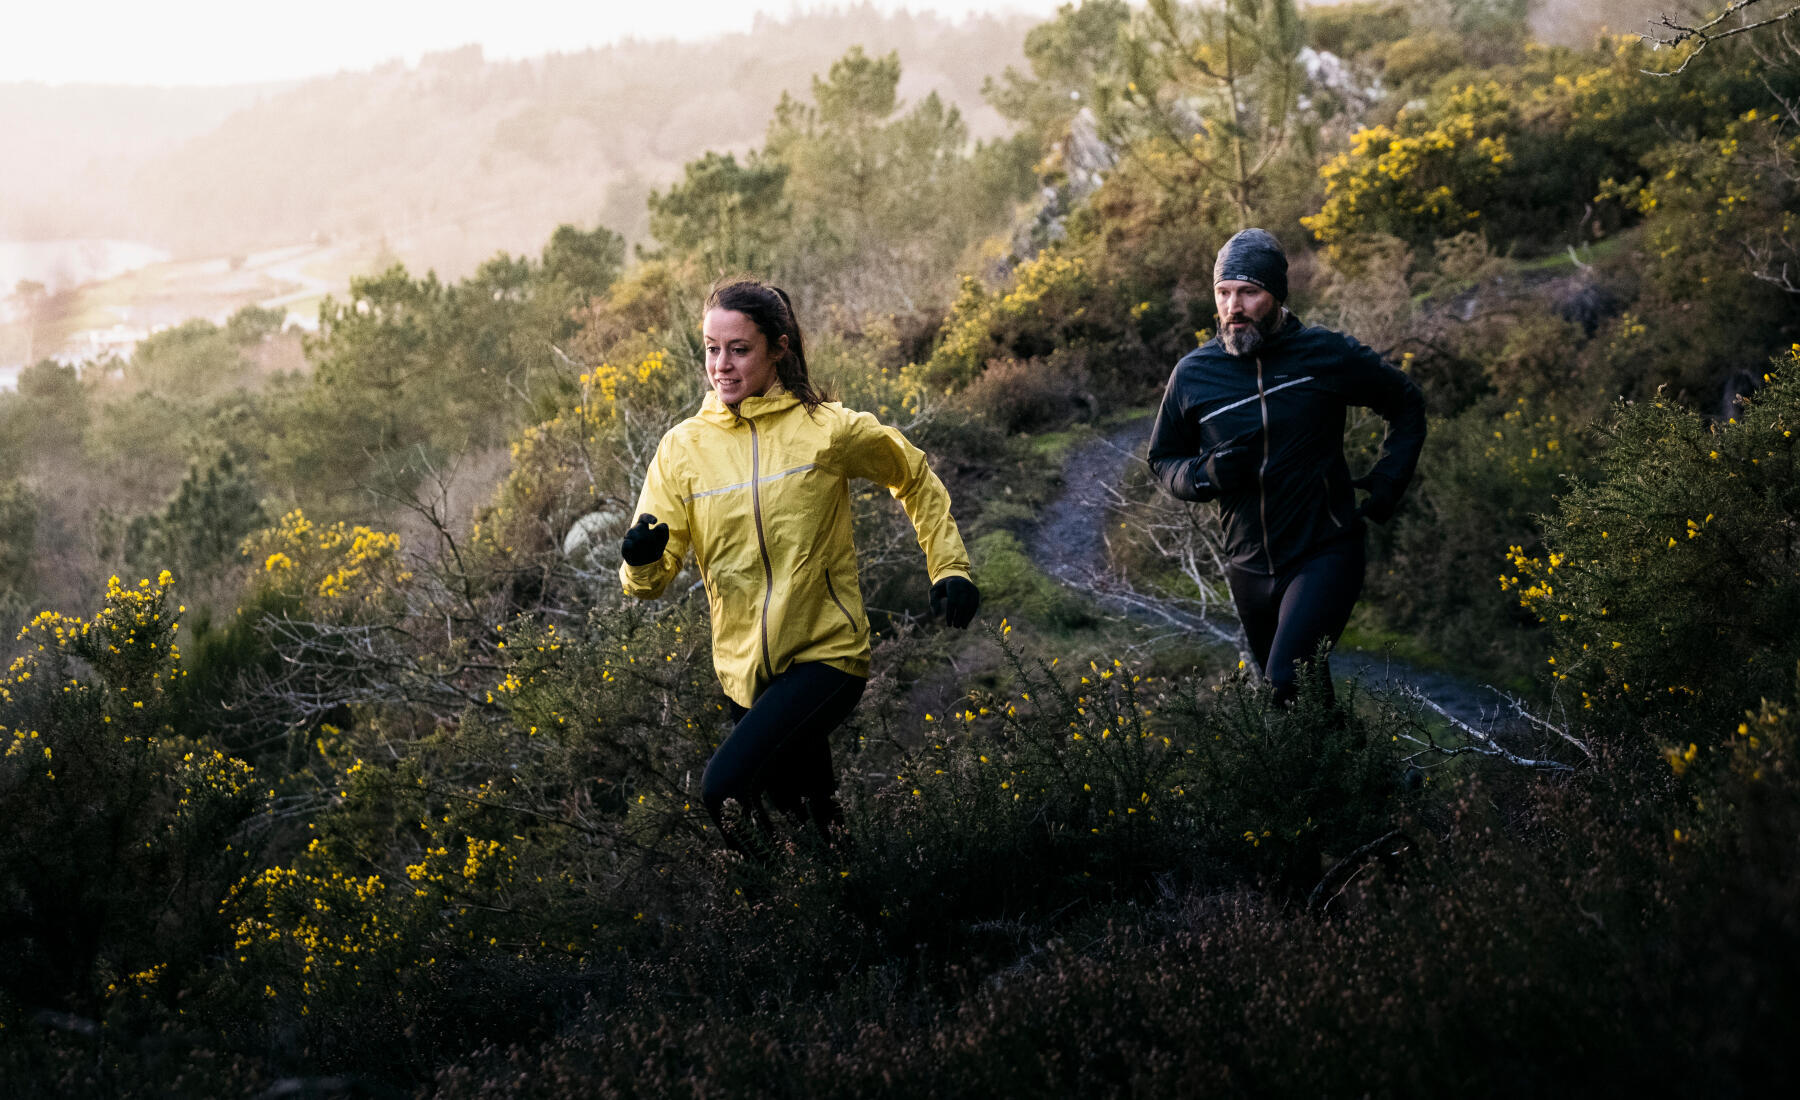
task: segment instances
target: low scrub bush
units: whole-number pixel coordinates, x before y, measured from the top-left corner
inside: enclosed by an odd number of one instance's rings
[[[1543,623],[1551,639],[1550,674],[1593,709],[1604,702],[1610,712],[1641,721],[1671,715],[1716,728],[1758,697],[1779,697],[1800,655],[1800,545],[1800,449],[1800,358],[1791,355],[1765,378],[1764,387],[1726,422],[1713,421],[1664,398],[1621,406],[1607,431],[1608,449],[1596,479],[1564,494],[1545,527],[1544,548],[1514,547],[1500,586]]]
[[[1538,548],[1537,517],[1554,507],[1557,493],[1590,467],[1591,437],[1557,413],[1520,399],[1506,405],[1484,404],[1433,425],[1407,502],[1390,524],[1370,528],[1371,559],[1363,607],[1386,626],[1419,637],[1449,661],[1483,669],[1495,680],[1536,676],[1545,657],[1535,618],[1522,612],[1515,598],[1497,589],[1471,588],[1470,577],[1492,577],[1506,566],[1510,547]],[[1371,448],[1379,423],[1364,432]]]
[[[27,648],[0,679],[0,802],[6,806],[8,840],[0,855],[0,996],[95,1018],[123,1001],[174,999],[220,949],[225,930],[216,913],[217,899],[251,854],[238,829],[260,808],[259,781],[248,763],[191,740],[170,724],[173,686],[183,675],[177,638],[181,613],[167,572],[132,586],[112,577],[102,605],[90,620],[44,611],[20,631]]]

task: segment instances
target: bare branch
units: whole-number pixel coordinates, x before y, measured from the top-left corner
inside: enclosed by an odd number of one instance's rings
[[[1754,22],[1742,22],[1724,29],[1719,29],[1721,24],[1752,7],[1762,4],[1766,0],[1733,0],[1713,18],[1696,26],[1685,25],[1665,13],[1650,23],[1661,30],[1639,35],[1654,48],[1676,48],[1691,41],[1696,45],[1676,68],[1668,70],[1639,70],[1647,75],[1668,76],[1679,74],[1712,43],[1780,23],[1800,15],[1800,3],[1780,13]]]
[[[1591,758],[1592,754],[1586,743],[1570,734],[1566,725],[1559,726],[1529,711],[1523,701],[1512,695],[1489,685],[1489,690],[1493,692],[1508,704],[1509,709],[1534,727],[1556,736],[1579,750],[1583,755]]]
[[[1574,767],[1560,761],[1522,757],[1504,748],[1488,733],[1456,717],[1416,687],[1402,683],[1395,686],[1398,693],[1435,713],[1468,738],[1471,743],[1464,746],[1439,746],[1427,730],[1423,739],[1409,736],[1407,740],[1426,746],[1428,751],[1445,757],[1469,754],[1498,758],[1516,766],[1559,772],[1574,772]]]

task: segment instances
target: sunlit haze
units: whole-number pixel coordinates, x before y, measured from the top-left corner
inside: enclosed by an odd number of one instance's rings
[[[695,39],[749,29],[759,16],[777,18],[839,5],[783,0],[668,0],[652,3],[460,0],[318,0],[302,5],[258,5],[229,0],[177,0],[155,4],[136,0],[79,0],[63,4],[9,4],[0,21],[0,81],[158,85],[214,85],[290,80],[368,67],[398,58],[412,64],[423,53],[479,43],[489,59],[512,59],[601,46],[631,37]],[[1029,13],[1047,17],[1065,0],[875,0],[865,6],[887,12],[910,10],[956,18],[976,14]]]

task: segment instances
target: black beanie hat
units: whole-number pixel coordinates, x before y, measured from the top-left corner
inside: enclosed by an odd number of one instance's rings
[[[1213,277],[1214,285],[1229,280],[1249,282],[1266,290],[1279,302],[1285,302],[1288,293],[1287,276],[1287,262],[1282,247],[1273,235],[1260,228],[1249,228],[1241,231],[1228,240],[1217,255]]]

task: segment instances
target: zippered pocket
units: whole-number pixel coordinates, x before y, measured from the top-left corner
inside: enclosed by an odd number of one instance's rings
[[[833,603],[843,615],[847,623],[853,631],[858,630],[854,618],[837,595],[828,570],[824,573],[828,595]]]
[[[1347,525],[1337,517],[1333,508],[1330,484],[1329,471],[1321,475],[1324,487],[1325,495],[1324,501],[1327,514],[1337,528],[1342,529]]]

